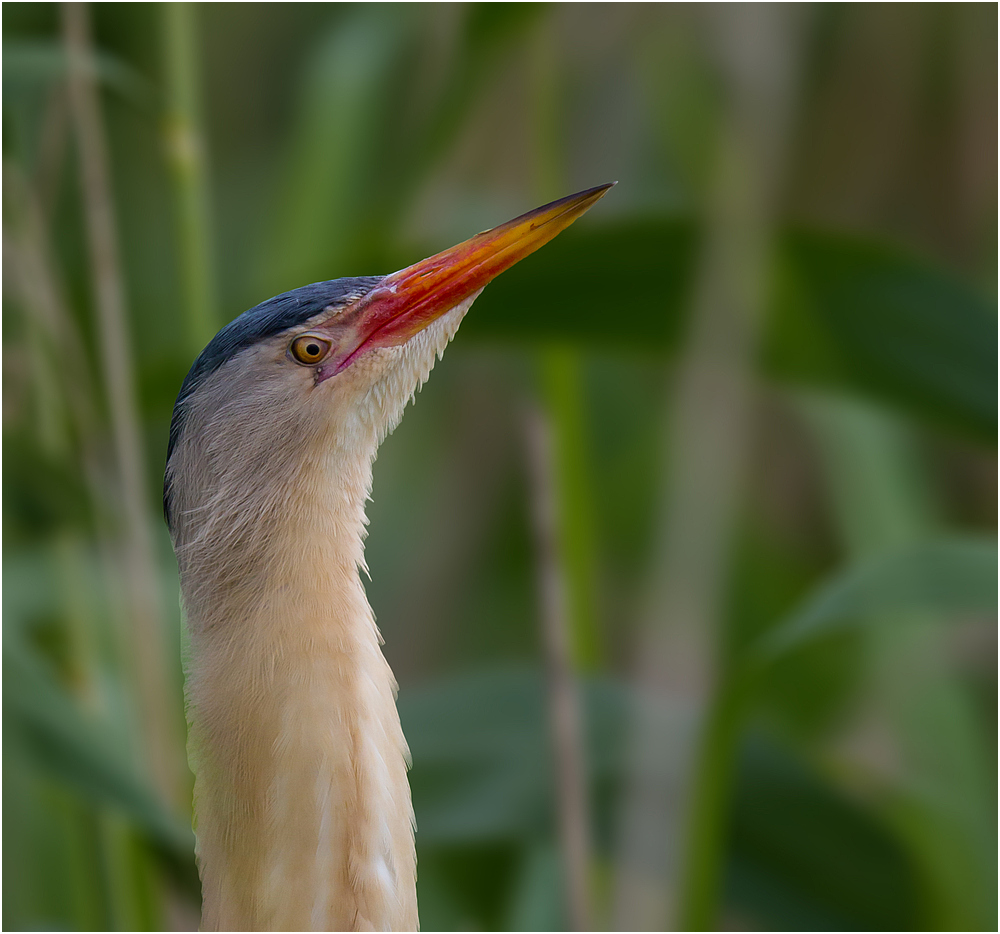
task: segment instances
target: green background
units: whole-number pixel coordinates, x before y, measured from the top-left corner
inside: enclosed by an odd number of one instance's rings
[[[181,622],[175,566],[157,505],[171,406],[187,367],[215,329],[269,295],[323,278],[390,272],[560,195],[615,179],[620,183],[570,231],[489,285],[376,463],[366,584],[400,688],[399,709],[412,751],[422,929],[560,930],[566,926],[559,850],[523,424],[526,407],[539,406],[551,428],[573,657],[586,716],[593,925],[610,926],[626,791],[637,657],[656,612],[657,549],[679,481],[666,469],[692,429],[673,420],[721,220],[741,213],[740,192],[718,182],[727,153],[753,186],[754,158],[742,151],[725,59],[739,55],[712,42],[732,8],[661,5],[92,4],[89,8],[127,315],[126,398],[115,398],[88,250],[86,198],[58,4],[5,3],[4,8],[4,928],[8,930],[194,930],[198,896],[182,735]],[[796,65],[785,74],[783,128],[746,131],[776,148],[766,203],[757,336],[749,349],[743,460],[718,549],[705,690],[677,871],[663,879],[681,913],[662,922],[692,929],[950,930],[995,928],[996,672],[996,7],[988,4],[787,6]],[[142,519],[152,538],[150,599],[163,650],[138,652],[115,406],[138,412]],[[140,696],[153,683],[177,779],[155,775]]]

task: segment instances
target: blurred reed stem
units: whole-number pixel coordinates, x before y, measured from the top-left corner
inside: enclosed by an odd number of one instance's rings
[[[219,328],[215,282],[211,203],[207,161],[207,148],[202,121],[197,12],[195,4],[187,2],[162,3],[164,53],[167,91],[167,109],[164,122],[166,150],[174,190],[177,239],[188,350],[193,359],[205,346]]]
[[[64,792],[53,797],[58,803],[57,808],[65,824],[67,836],[67,850],[71,868],[68,874],[73,917],[79,924],[78,930],[100,930],[109,924],[106,907],[108,895],[99,863],[94,858],[95,849],[99,852],[97,819],[91,809],[82,804],[71,795]]]
[[[589,461],[586,439],[585,405],[583,395],[583,360],[580,351],[569,347],[547,347],[539,352],[539,370],[543,401],[552,426],[553,466],[557,501],[559,551],[566,580],[571,654],[575,670],[580,673],[594,673],[601,669],[603,656],[596,611],[597,558],[593,516],[593,490],[588,469]]]
[[[77,142],[94,302],[98,320],[98,340],[119,485],[122,545],[119,551],[121,566],[119,581],[126,590],[130,624],[129,658],[142,726],[140,745],[145,751],[147,771],[163,799],[175,808],[182,804],[184,786],[179,768],[184,761],[178,714],[182,706],[169,678],[161,602],[153,546],[153,534],[146,496],[144,458],[126,310],[126,303],[108,161],[95,75],[88,9],[84,4],[72,3],[63,5],[63,36],[67,58],[70,110]]]
[[[708,197],[705,235],[688,342],[680,361],[677,386],[670,403],[662,503],[635,668],[637,695],[620,829],[614,915],[616,930],[715,930],[722,857],[722,838],[732,758],[725,703],[717,669],[719,622],[728,569],[728,559],[752,417],[753,365],[767,290],[773,208],[791,88],[794,38],[789,15],[777,6],[749,5],[712,8],[707,14],[724,93],[715,170]]]
[[[267,231],[262,259],[260,287],[266,295],[318,279],[357,274],[353,264],[365,250],[370,220],[366,201],[378,187],[368,174],[382,118],[388,107],[388,77],[400,51],[409,11],[400,11],[388,18],[377,4],[358,6],[316,43],[309,53],[282,172],[277,215]]]
[[[536,553],[556,774],[556,807],[568,922],[573,931],[593,930],[591,830],[584,720],[578,674],[598,668],[599,656],[593,601],[596,565],[590,511],[579,353],[572,349],[542,348],[538,361],[542,406],[529,414],[527,427],[531,486],[536,536]],[[559,135],[558,51],[553,40],[551,15],[543,16],[534,29],[528,49],[532,71],[531,90],[536,194],[543,201],[561,196],[563,163]]]
[[[125,820],[108,809],[103,809],[98,820],[105,858],[104,869],[108,882],[113,929],[119,931],[154,931],[162,929],[154,888],[149,855],[138,841],[133,831]]]
[[[586,769],[579,688],[574,672],[570,642],[566,580],[559,539],[559,510],[551,424],[540,409],[530,409],[525,418],[532,514],[535,537],[535,562],[546,670],[556,783],[555,800],[569,930],[591,931],[589,895],[589,812],[587,800]]]
[[[57,272],[50,255],[45,220],[39,196],[17,166],[10,162],[4,165],[8,211],[4,232],[4,249],[14,258],[15,280],[23,305],[40,447],[52,462],[83,471],[99,550],[108,553],[108,496],[96,444],[99,432],[91,377],[81,336],[62,298]],[[111,926],[127,931],[143,921],[130,907],[135,901],[130,878],[118,872],[137,861],[150,873],[149,854],[134,853],[124,835],[104,832],[110,813],[105,806],[92,811],[79,803],[74,795],[52,790],[66,837],[72,889],[69,894],[73,915],[82,931]],[[69,525],[57,531],[50,552],[61,601],[61,617],[66,644],[65,685],[89,716],[107,715],[97,647],[98,625],[93,613],[84,537]],[[52,346],[62,348],[58,367],[53,366]],[[38,173],[39,185],[48,176]]]
[[[111,509],[98,446],[99,433],[94,383],[81,333],[62,297],[57,270],[52,259],[41,202],[30,182],[13,162],[4,163],[7,213],[4,226],[4,252],[13,259],[14,281],[23,306],[36,415],[34,422],[42,451],[53,461],[80,471],[89,500],[89,510],[98,549],[105,555],[111,550],[108,515]],[[53,557],[63,596],[63,618],[69,650],[69,687],[93,714],[101,705],[97,651],[98,627],[89,601],[85,537],[77,530],[67,526],[57,532],[53,545]],[[53,364],[52,347],[62,348],[57,367]]]
[[[3,169],[8,214],[4,226],[4,248],[16,261],[12,263],[13,279],[24,305],[30,351],[34,364],[36,402],[46,410],[39,427],[44,445],[69,443],[67,439],[45,438],[45,434],[63,435],[67,426],[47,428],[46,423],[56,418],[55,409],[64,407],[79,447],[82,467],[95,510],[102,499],[99,459],[95,446],[98,433],[95,386],[82,336],[62,296],[57,272],[49,244],[43,207],[25,175],[13,162],[5,161]],[[64,352],[57,368],[51,365],[51,354],[43,352],[42,343],[61,347]]]
[[[572,656],[577,672],[594,672],[600,668],[602,657],[596,610],[597,557],[593,513],[593,489],[589,472],[590,456],[587,448],[582,353],[574,347],[553,345],[541,348],[538,353],[539,392],[553,436],[553,462],[560,560],[566,583]],[[535,199],[540,203],[562,197],[566,192],[563,168],[564,159],[559,120],[564,110],[559,82],[559,56],[553,37],[552,13],[543,16],[533,30],[528,51],[531,64],[531,108]]]
[[[721,905],[725,856],[724,843],[728,824],[739,742],[743,725],[750,683],[732,677],[722,679],[706,714],[693,771],[695,785],[690,796],[690,811],[686,819],[684,846],[679,876],[677,930],[711,931],[719,928],[718,912]]]

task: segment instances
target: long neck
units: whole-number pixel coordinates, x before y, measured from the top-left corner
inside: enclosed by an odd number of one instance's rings
[[[199,582],[197,599],[187,599],[192,646],[188,678],[192,725],[192,756],[196,769],[195,805],[198,852],[204,892],[203,927],[208,930],[417,930],[412,812],[406,773],[407,752],[394,702],[395,682],[379,648],[379,635],[357,571],[363,562],[364,501],[370,482],[370,463],[338,462],[335,457],[295,487],[305,499],[285,503],[296,524],[269,515],[267,529],[250,530],[243,573],[224,575],[214,591]],[[241,555],[226,555],[226,567],[239,567]]]

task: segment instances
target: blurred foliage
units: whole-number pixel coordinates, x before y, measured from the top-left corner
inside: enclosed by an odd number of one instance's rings
[[[267,296],[314,280],[394,269],[530,208],[548,157],[567,191],[619,178],[600,210],[490,285],[376,465],[368,587],[401,688],[399,708],[412,751],[423,929],[558,929],[564,925],[520,424],[524,400],[537,393],[537,348],[573,349],[574,431],[591,493],[596,642],[585,686],[597,906],[606,910],[614,859],[636,626],[654,532],[665,401],[686,336],[718,116],[718,88],[701,12],[667,5],[200,5],[187,20],[201,72],[195,105],[171,99],[171,35],[159,5],[101,4],[91,7],[126,281],[152,516],[173,400],[198,339],[181,308],[195,296],[216,327]],[[714,790],[695,822],[695,871],[686,882],[718,926],[790,930],[987,929],[995,925],[995,498],[996,8],[987,6],[835,6],[811,9],[759,371],[753,446],[721,631],[718,681],[699,766]],[[123,587],[114,471],[61,42],[58,5],[7,4],[4,25],[4,929],[177,930],[196,923],[197,886],[188,813],[159,798],[145,762]],[[181,678],[176,575],[165,532],[158,525],[157,568],[172,682]],[[539,140],[535,78],[543,30],[555,102],[547,156]],[[205,182],[170,172],[178,118],[201,149]],[[192,275],[179,234],[214,244],[214,266]],[[48,288],[65,314],[55,329],[42,317]],[[42,221],[34,227],[21,188]]]

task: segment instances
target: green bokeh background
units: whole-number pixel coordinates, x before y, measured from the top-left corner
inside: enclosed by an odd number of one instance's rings
[[[175,567],[157,504],[172,401],[197,350],[220,325],[272,294],[320,279],[392,271],[557,196],[617,178],[619,185],[575,227],[490,285],[376,463],[369,543],[370,595],[400,687],[399,708],[412,751],[423,930],[564,930],[563,904],[523,425],[525,406],[540,405],[554,431],[570,621],[586,722],[594,926],[610,926],[636,662],[649,610],[674,428],[669,419],[697,308],[728,98],[712,31],[733,9],[660,4],[237,4],[93,4],[89,6],[123,271],[148,524],[155,532],[156,608],[163,625],[163,717],[181,734],[181,623]],[[754,352],[746,454],[711,639],[714,671],[693,779],[699,809],[676,846],[685,871],[666,878],[685,928],[799,930],[961,930],[996,928],[996,7],[988,4],[787,6],[796,48],[779,177],[770,202],[761,334]],[[149,766],[127,585],[107,371],[102,357],[58,4],[4,4],[4,930],[194,930],[199,898],[185,783],[170,801]],[[47,287],[81,335],[78,344],[44,321],[37,301]],[[184,775],[182,741],[170,749]]]

